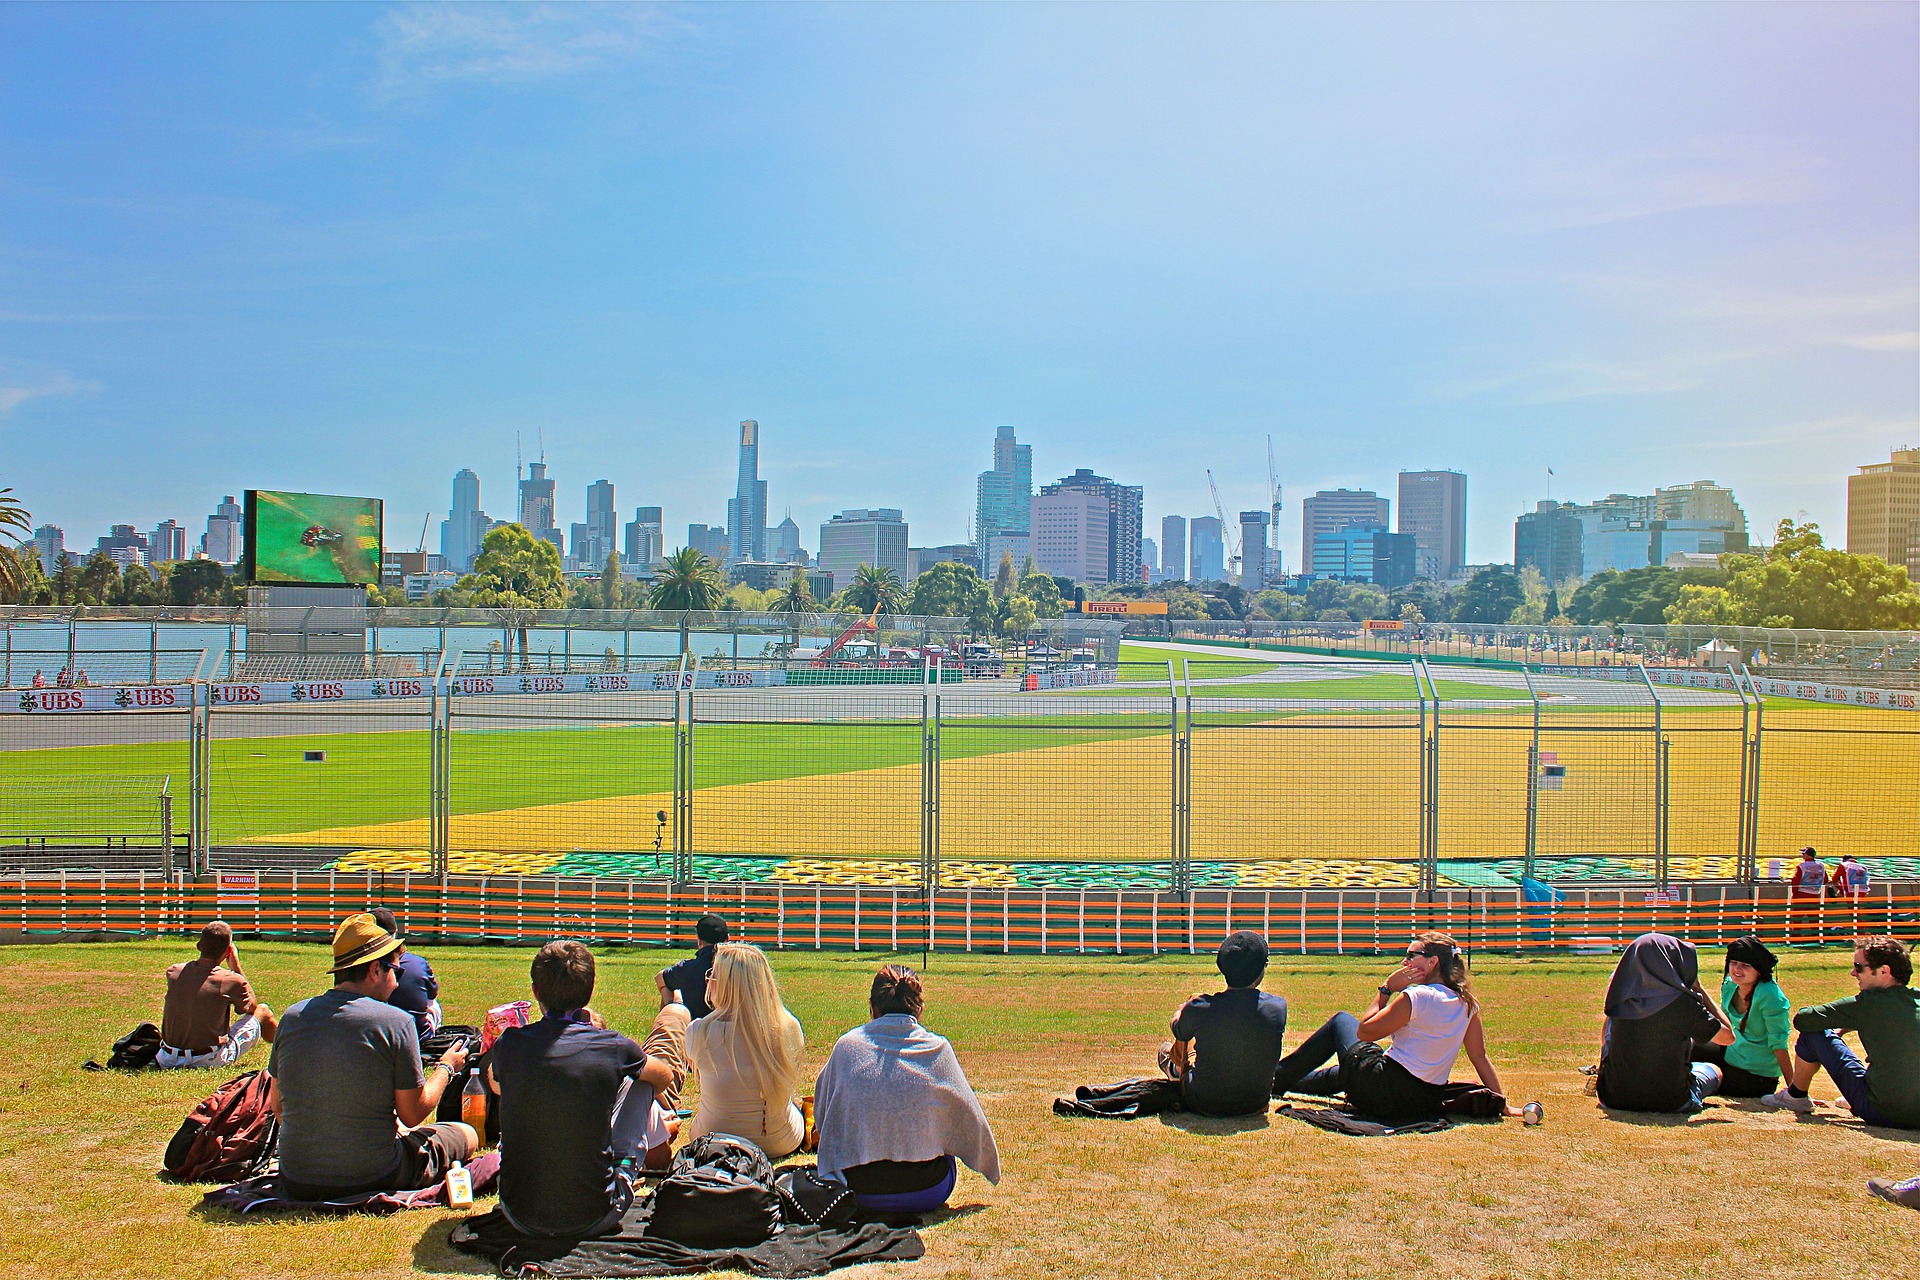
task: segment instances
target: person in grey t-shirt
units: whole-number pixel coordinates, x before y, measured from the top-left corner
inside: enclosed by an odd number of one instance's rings
[[[466,1161],[479,1148],[480,1136],[462,1123],[420,1124],[434,1115],[448,1082],[466,1065],[465,1045],[451,1047],[430,1071],[423,1073],[415,1023],[407,1013],[384,1002],[397,983],[390,958],[401,942],[365,913],[343,920],[334,938],[333,990],[294,1004],[282,1017],[268,1068],[272,1081],[269,1104],[281,1120],[280,1165],[284,1193],[295,1200],[325,1200],[376,1191],[420,1189],[437,1183],[454,1161]]]

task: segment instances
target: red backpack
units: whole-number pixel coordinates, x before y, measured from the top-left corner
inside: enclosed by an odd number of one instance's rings
[[[237,1182],[261,1173],[275,1155],[279,1125],[268,1104],[271,1081],[267,1073],[255,1069],[226,1083],[192,1110],[169,1143],[162,1164],[171,1178],[183,1182]]]

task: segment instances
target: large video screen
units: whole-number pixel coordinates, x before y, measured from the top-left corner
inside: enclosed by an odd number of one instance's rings
[[[382,503],[380,499],[258,490],[246,490],[244,512],[246,547],[250,582],[260,584],[333,585],[375,585],[379,584],[382,546]]]

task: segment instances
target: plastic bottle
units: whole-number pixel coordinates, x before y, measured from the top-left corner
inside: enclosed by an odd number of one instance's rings
[[[455,1161],[446,1173],[446,1187],[448,1206],[454,1209],[470,1209],[473,1204],[473,1195],[471,1174],[460,1161]]]
[[[462,1121],[474,1129],[482,1145],[486,1143],[487,1099],[480,1071],[474,1069],[469,1074],[462,1092],[460,1113]]]

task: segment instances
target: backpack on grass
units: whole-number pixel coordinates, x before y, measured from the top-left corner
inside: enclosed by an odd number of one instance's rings
[[[275,1156],[279,1125],[268,1104],[271,1080],[264,1071],[254,1070],[228,1081],[191,1111],[169,1143],[163,1160],[164,1171],[177,1181],[233,1183],[262,1173]]]
[[[732,1135],[703,1134],[676,1154],[670,1174],[655,1187],[646,1233],[696,1249],[750,1248],[765,1242],[779,1231],[781,1224],[780,1202],[773,1187],[773,1166],[758,1147]]]

